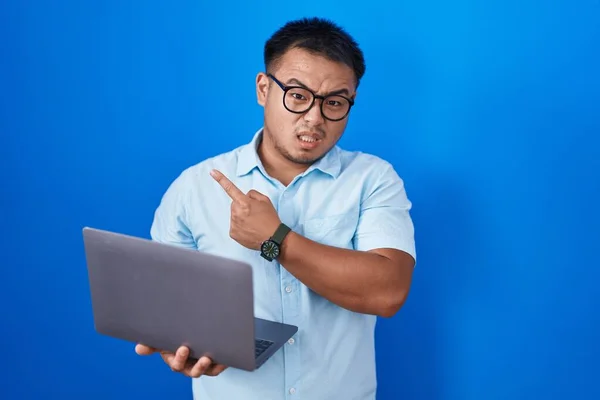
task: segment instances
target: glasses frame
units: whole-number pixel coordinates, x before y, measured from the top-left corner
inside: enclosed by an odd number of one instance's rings
[[[344,119],[349,115],[350,111],[354,104],[354,100],[342,95],[328,95],[326,96],[318,95],[310,89],[306,87],[297,85],[291,86],[286,85],[281,82],[270,73],[266,75],[273,80],[283,91],[283,95],[282,99],[284,107],[290,112],[297,114],[302,114],[307,112],[313,107],[316,100],[319,99],[321,100],[320,105],[320,112],[324,119],[335,122],[340,121]],[[306,110],[302,111],[294,111],[287,107],[285,100],[288,91],[293,89],[300,89],[305,90],[311,93],[313,97],[311,103]],[[348,110],[346,112],[341,118],[335,119],[330,118],[326,116],[323,110],[323,105],[325,100],[330,97],[340,97],[345,99],[349,104]]]

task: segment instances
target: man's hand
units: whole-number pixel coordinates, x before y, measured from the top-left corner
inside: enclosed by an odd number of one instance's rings
[[[180,372],[186,376],[194,378],[197,378],[203,375],[215,377],[220,374],[227,368],[225,365],[213,363],[211,359],[207,357],[202,357],[198,360],[188,360],[189,350],[187,347],[183,346],[178,349],[175,353],[165,351],[161,351],[142,344],[137,344],[135,350],[138,355],[145,356],[158,352],[166,364],[170,367],[172,371]]]
[[[268,197],[255,190],[250,190],[246,195],[239,189],[224,175],[220,171],[212,170],[211,175],[232,199],[230,223],[230,236],[240,244],[250,249],[259,250],[263,241],[267,240],[276,230],[281,222],[273,205]]]

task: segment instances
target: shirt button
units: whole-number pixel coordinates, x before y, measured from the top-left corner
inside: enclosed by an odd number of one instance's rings
[[[289,392],[290,394],[294,394],[296,391],[296,389],[292,387],[293,388],[290,388]]]
[[[295,343],[295,342],[294,338],[290,338],[288,341],[289,344],[291,345]]]
[[[287,286],[285,289],[286,292],[289,293],[293,290],[292,289],[291,286]]]

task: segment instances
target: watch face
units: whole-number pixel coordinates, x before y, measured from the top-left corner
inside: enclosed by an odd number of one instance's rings
[[[262,245],[262,253],[266,256],[271,259],[276,259],[279,254],[279,246],[271,240],[266,240]]]

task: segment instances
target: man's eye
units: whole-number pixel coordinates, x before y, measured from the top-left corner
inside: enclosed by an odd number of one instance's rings
[[[306,97],[299,93],[292,93],[292,97],[297,100],[305,100],[306,98]]]

